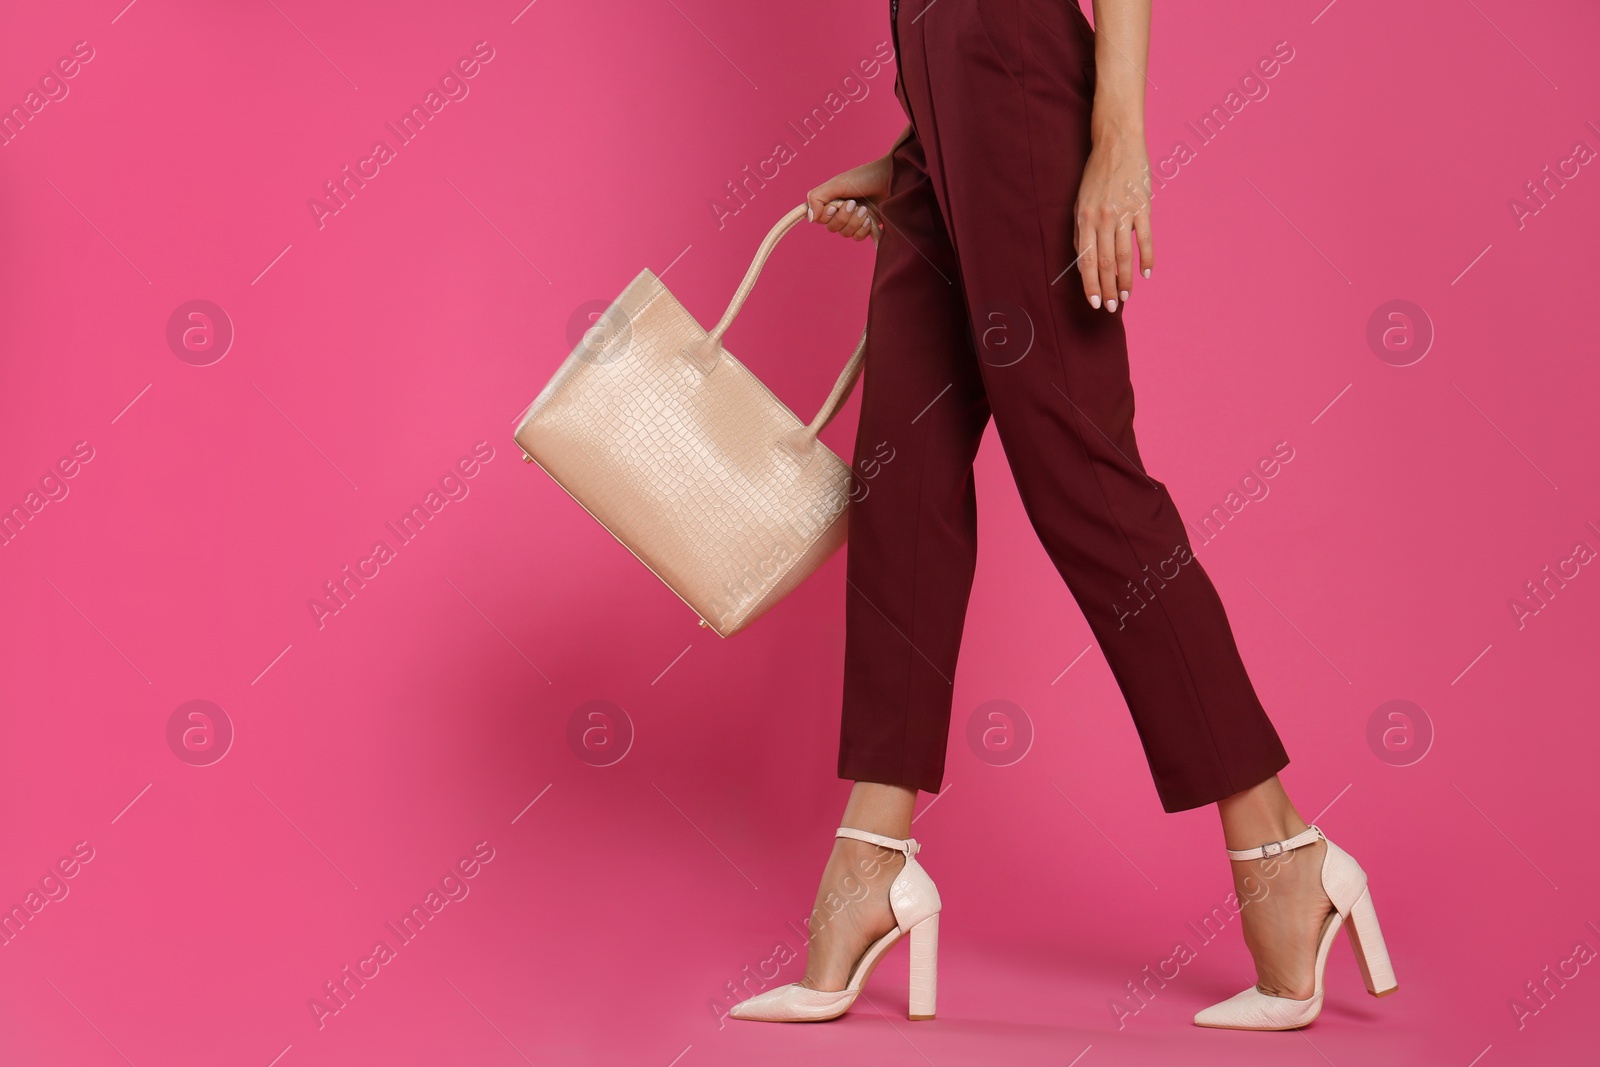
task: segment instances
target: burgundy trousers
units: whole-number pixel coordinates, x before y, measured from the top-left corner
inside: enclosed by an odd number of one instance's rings
[[[1129,706],[1164,809],[1174,811],[1205,805],[1264,781],[1289,762],[1241,661],[1223,605],[1197,559],[1166,487],[1146,472],[1134,438],[1134,406],[1122,314],[1090,308],[1074,263],[1073,208],[1088,153],[1094,78],[1094,31],[1072,0],[901,0],[893,14],[898,62],[895,90],[914,132],[896,148],[870,298],[866,363],[849,522],[845,682],[838,773],[844,778],[938,791],[942,785],[957,660],[976,559],[975,454],[991,416],[1033,528],[1088,622]],[[1026,625],[1029,605],[1021,602],[1010,625]]]

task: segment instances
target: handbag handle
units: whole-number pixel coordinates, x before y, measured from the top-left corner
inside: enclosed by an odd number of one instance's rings
[[[781,238],[807,214],[807,204],[803,203],[791,210],[772,227],[764,238],[722,318],[707,336],[703,353],[690,356],[706,371],[711,369],[720,350],[721,340],[745,302],[769,256]],[[818,435],[831,421],[848,398],[860,375],[864,363],[866,328],[827,398],[809,425],[786,438],[781,444],[802,461],[810,454]],[[871,237],[876,246],[879,237],[875,226]]]

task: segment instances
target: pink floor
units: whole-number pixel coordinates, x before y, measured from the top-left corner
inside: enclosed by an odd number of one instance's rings
[[[945,900],[938,1019],[907,1023],[904,948],[895,950],[850,1016],[830,1026],[780,1027],[724,1021],[730,987],[799,977],[803,922],[845,793],[833,770],[841,682],[843,555],[745,635],[718,640],[515,449],[510,427],[603,304],[648,265],[708,324],[719,315],[761,234],[815,182],[884,150],[902,126],[883,55],[889,6],[550,0],[452,4],[75,0],[8,11],[0,32],[0,105],[21,107],[0,148],[0,754],[0,1065],[640,1064],[1225,1065],[1562,1065],[1600,1062],[1600,863],[1594,850],[1600,491],[1594,422],[1600,72],[1592,4],[1158,4],[1149,102],[1158,267],[1127,308],[1144,460],[1174,494],[1294,761],[1284,778],[1301,808],[1367,867],[1402,988],[1369,999],[1343,941],[1329,966],[1327,1011],[1302,1034],[1202,1032],[1190,1016],[1253,979],[1236,921],[1196,933],[1231,888],[1212,813],[1161,814],[1122,699],[1085,625],[1030,532],[994,439],[979,457],[982,553],[955,700],[946,791],[923,799],[915,830]],[[799,411],[811,414],[860,329],[870,252],[805,231],[782,246],[728,344]],[[431,90],[437,113],[339,202],[325,192]],[[1011,735],[982,737],[992,701],[1009,702]],[[421,502],[432,518],[414,539],[389,527]],[[804,143],[790,125],[820,107],[826,126]],[[854,406],[824,436],[848,452]],[[1231,116],[1210,140],[1195,131],[1214,106]],[[418,905],[429,920],[405,940],[393,929]]]

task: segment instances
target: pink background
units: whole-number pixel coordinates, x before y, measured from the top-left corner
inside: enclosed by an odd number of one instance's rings
[[[983,551],[956,692],[947,787],[914,826],[946,902],[939,1020],[906,1024],[903,948],[844,1022],[802,1029],[718,1022],[726,987],[799,936],[848,786],[833,777],[841,676],[843,555],[747,634],[720,641],[514,448],[510,424],[573,346],[572,317],[649,266],[709,325],[720,313],[762,232],[812,184],[884,150],[903,124],[885,67],[806,145],[788,129],[888,40],[887,3],[812,5],[676,0],[316,4],[301,0],[73,0],[8,11],[0,38],[0,103],[11,108],[80,40],[94,55],[0,152],[0,508],[43,504],[0,549],[1,904],[62,887],[0,950],[0,1062],[7,1064],[1082,1064],[1592,1064],[1600,975],[1585,967],[1519,1021],[1509,1003],[1583,944],[1600,949],[1593,712],[1600,573],[1585,565],[1521,628],[1508,602],[1582,544],[1600,550],[1593,311],[1600,170],[1585,165],[1520,226],[1508,202],[1581,141],[1600,149],[1599,18],[1581,2],[1158,4],[1147,131],[1153,161],[1193,149],[1154,205],[1159,267],[1128,303],[1142,452],[1195,527],[1282,440],[1295,456],[1198,554],[1222,593],[1255,681],[1291,752],[1290,792],[1369,871],[1403,989],[1370,1001],[1342,943],[1330,963],[1328,1010],[1303,1034],[1201,1032],[1190,1015],[1251,980],[1237,923],[1120,1026],[1112,1002],[1229,892],[1213,814],[1162,816],[1118,689],[1027,523],[994,440],[979,456]],[[870,252],[804,230],[784,244],[728,344],[808,417],[861,327]],[[482,40],[494,51],[455,100],[320,229],[306,203]],[[491,856],[428,926],[320,1027],[308,1003],[479,844]],[[307,605],[482,442],[493,450],[426,528],[320,628]],[[194,298],[220,305],[237,334],[224,359],[194,367],[167,345],[168,317]],[[1391,366],[1365,340],[1373,310],[1396,298],[1421,306],[1437,336],[1420,362]],[[223,760],[194,767],[168,746],[168,720],[190,699],[219,705],[236,735]],[[967,744],[968,717],[991,699],[1021,706],[1034,738],[1021,761],[995,767]],[[624,708],[632,747],[602,768],[567,740],[575,709],[596,699]],[[1283,40],[1295,55],[1211,144],[1189,129]],[[1368,744],[1368,719],[1388,700],[1413,701],[1434,737],[1420,762]],[[710,203],[781,139],[798,155],[720,226]],[[46,877],[82,841],[93,857],[64,882]],[[68,480],[46,477],[82,441],[93,454]],[[825,435],[848,455],[854,406]]]

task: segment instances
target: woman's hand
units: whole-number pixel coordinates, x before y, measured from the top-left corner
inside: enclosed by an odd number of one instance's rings
[[[868,238],[881,229],[882,222],[876,204],[889,195],[892,166],[890,156],[885,156],[844,172],[812,189],[807,195],[808,220],[826,226],[829,231],[858,241]]]
[[[1153,265],[1153,249],[1150,226],[1151,185],[1147,153],[1142,133],[1107,133],[1096,139],[1087,161],[1075,208],[1074,244],[1079,253],[1078,263],[1086,297],[1092,306],[1113,312],[1128,299],[1133,283],[1133,240],[1137,240],[1143,275],[1149,279]]]

